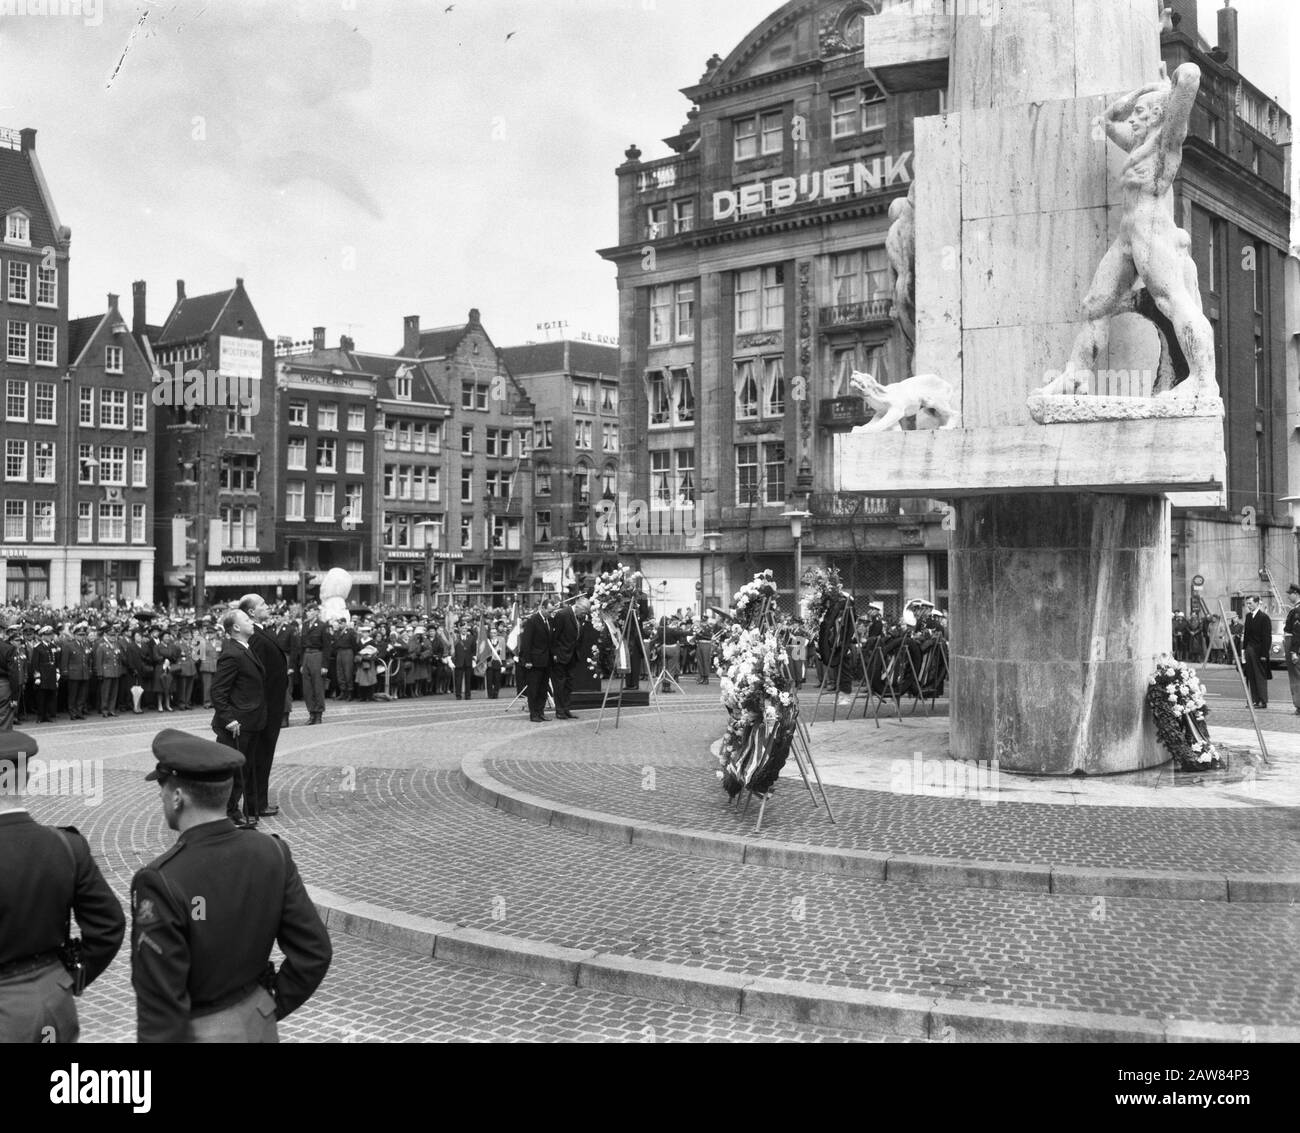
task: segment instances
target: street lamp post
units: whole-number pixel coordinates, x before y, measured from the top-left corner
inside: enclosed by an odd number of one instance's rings
[[[430,529],[442,526],[437,521],[429,520],[423,520],[413,524],[417,528],[423,530],[424,571],[423,588],[424,609],[427,617],[432,613],[432,576],[434,548],[429,536]]]
[[[805,519],[810,517],[811,513],[805,510],[792,509],[781,514],[789,520],[794,544],[794,582],[793,613],[797,616],[798,610],[802,571],[802,526]]]
[[[706,543],[710,558],[710,581],[709,592],[706,601],[716,599],[716,555],[723,533],[716,531],[709,531],[704,533],[703,537]]]

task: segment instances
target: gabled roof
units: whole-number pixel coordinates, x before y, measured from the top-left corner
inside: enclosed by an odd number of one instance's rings
[[[433,328],[420,331],[418,355],[421,358],[440,358],[450,355],[468,331],[471,324],[466,323],[461,325]]]
[[[114,324],[126,325],[114,296],[110,296],[110,302],[105,312],[101,315],[70,319],[68,325],[68,353],[69,367],[74,368],[86,361],[94,361],[83,358],[91,344],[99,337],[107,325]],[[151,352],[133,335],[127,333],[120,337],[114,336],[113,342],[118,343],[127,338],[147,365],[151,360]]]
[[[81,356],[109,316],[108,311],[105,314],[74,319],[68,321],[68,354],[69,366],[75,367],[81,360]]]
[[[213,329],[235,292],[233,288],[225,291],[180,299],[172,309],[156,341],[156,345],[162,346],[185,341],[203,336]]]
[[[16,150],[0,144],[0,216],[6,215],[16,208],[22,208],[30,218],[30,240],[32,248],[63,247],[57,237],[58,217],[44,187],[43,179],[33,151]]]
[[[422,390],[422,400],[427,399],[430,404],[450,405],[426,366],[420,360],[396,355],[385,355],[356,352],[356,357],[367,372],[377,375],[380,379],[381,397],[391,400],[395,398],[394,380],[401,370],[408,369],[414,386]]]

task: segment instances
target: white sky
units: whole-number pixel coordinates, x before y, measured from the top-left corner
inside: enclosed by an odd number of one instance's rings
[[[616,242],[616,166],[632,141],[651,159],[668,153],[660,139],[677,132],[690,105],[677,91],[698,80],[711,53],[726,54],[779,4],[777,0],[189,0],[83,0],[85,10],[103,17],[0,16],[0,125],[38,128],[38,151],[63,223],[72,227],[72,316],[101,313],[106,291],[119,292],[128,311],[132,279],[148,280],[150,320],[161,322],[183,277],[190,295],[225,288],[241,275],[269,334],[307,338],[313,325],[325,324],[329,341],[349,332],[363,350],[397,349],[404,314],[419,314],[425,327],[460,322],[475,305],[498,346],[543,338],[536,323],[566,318],[572,332],[617,333],[615,273],[594,251]],[[1293,0],[1238,0],[1244,74],[1290,108],[1288,72],[1300,49],[1283,30]],[[1213,43],[1215,0],[1200,0],[1202,33]]]

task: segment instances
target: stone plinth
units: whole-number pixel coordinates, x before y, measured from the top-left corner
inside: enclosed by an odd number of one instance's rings
[[[951,751],[955,759],[997,759],[1003,771],[1039,774],[1105,774],[1153,766],[1166,761],[1145,708],[1145,689],[1157,655],[1168,650],[1169,507],[1161,496],[1037,493],[988,496],[958,501],[950,561],[952,688]]]
[[[866,492],[876,496],[923,496],[949,498],[995,492],[1058,491],[1113,491],[1155,495],[1165,492],[1211,491],[1222,486],[1225,465],[1221,416],[1178,416],[1158,419],[1112,420],[928,430],[852,433],[834,438],[835,491]],[[1073,398],[1062,401],[1103,403],[1107,399]]]

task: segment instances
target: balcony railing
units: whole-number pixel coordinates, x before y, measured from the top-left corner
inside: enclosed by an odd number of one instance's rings
[[[866,496],[854,493],[814,492],[809,495],[808,509],[815,519],[826,520],[861,518],[870,516],[881,517],[897,516],[899,512],[899,501],[895,499]]]
[[[1280,145],[1288,145],[1291,140],[1291,118],[1277,104],[1242,84],[1238,82],[1234,98],[1236,112],[1239,119]]]
[[[844,428],[866,424],[871,418],[871,413],[862,396],[851,396],[821,399],[818,404],[818,425],[830,428]]]
[[[695,172],[696,162],[679,157],[664,158],[656,163],[647,163],[638,173],[637,185],[639,193],[644,193],[679,187],[687,177]]]
[[[878,296],[867,300],[821,307],[819,311],[819,322],[822,328],[851,327],[889,323],[892,304],[892,296]]]

